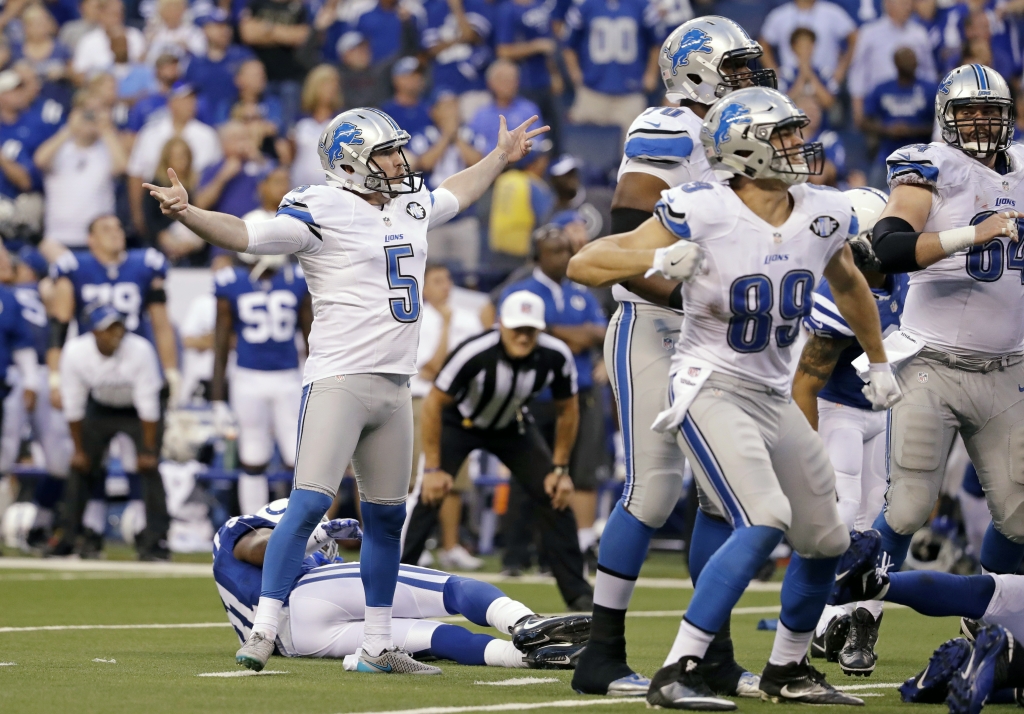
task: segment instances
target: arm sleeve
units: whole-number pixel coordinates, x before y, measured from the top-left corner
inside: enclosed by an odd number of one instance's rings
[[[262,221],[245,221],[250,241],[245,252],[249,254],[266,255],[302,253],[317,253],[322,246],[322,238],[318,234],[320,227],[312,222],[312,216],[306,213],[306,218],[294,216],[292,212],[283,212],[295,210],[289,207],[288,209],[281,209],[273,219]]]
[[[133,404],[141,421],[156,422],[160,417],[159,393],[163,385],[163,380],[159,373],[158,360],[155,350],[147,341],[138,341],[132,355],[135,363],[133,371],[134,376],[132,394]]]
[[[434,228],[444,224],[456,216],[461,210],[458,200],[452,192],[444,188],[439,188],[431,192],[431,212],[428,221],[428,228]]]
[[[68,422],[80,421],[84,418],[89,391],[88,385],[84,382],[75,366],[77,357],[77,341],[73,341],[66,346],[61,355],[60,364],[60,373],[61,379],[60,390],[64,414]]]

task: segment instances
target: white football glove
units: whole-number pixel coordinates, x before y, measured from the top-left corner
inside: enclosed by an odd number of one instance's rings
[[[670,280],[679,281],[688,281],[695,275],[703,262],[703,251],[697,244],[686,240],[680,240],[670,246],[656,250],[652,268],[646,272],[645,277],[650,277],[655,274],[659,274]]]
[[[235,422],[234,416],[228,404],[224,401],[213,401],[211,404],[213,412],[213,425],[218,435],[223,436],[234,426]]]
[[[902,393],[888,362],[882,363],[870,363],[867,377],[868,381],[861,391],[872,405],[873,410],[880,411],[888,409],[902,399]]]
[[[168,388],[169,395],[168,400],[169,408],[176,408],[179,402],[182,377],[180,371],[176,368],[165,368],[164,375]]]
[[[316,526],[308,539],[305,554],[307,556],[326,547],[325,553],[332,557],[337,553],[336,539],[362,539],[362,532],[356,519],[334,519],[322,522]]]

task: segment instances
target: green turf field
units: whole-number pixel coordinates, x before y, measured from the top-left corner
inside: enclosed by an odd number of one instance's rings
[[[406,678],[344,672],[340,662],[273,658],[267,668],[284,674],[233,678],[199,677],[203,674],[238,671],[232,658],[238,642],[227,622],[211,578],[198,574],[186,576],[131,572],[69,572],[11,569],[0,563],[0,670],[0,712],[11,714],[26,712],[146,712],[211,712],[324,714],[413,710],[443,714],[445,707],[459,707],[458,711],[515,710],[526,704],[558,702],[560,707],[611,714],[644,710],[643,702],[607,702],[602,698],[577,696],[569,687],[570,673],[460,666],[442,663],[443,677]],[[819,665],[838,685],[872,685],[899,682],[921,669],[934,647],[957,632],[957,621],[925,618],[904,609],[888,609],[878,650],[882,658],[873,676],[868,680],[843,677],[836,665]],[[630,661],[637,670],[653,675],[667,651],[691,592],[682,588],[638,587],[628,627]],[[740,661],[754,670],[764,666],[774,633],[756,630],[756,623],[778,605],[778,592],[750,592],[739,605],[761,611],[733,615],[733,633]],[[507,594],[542,612],[559,612],[561,603],[552,584],[499,583]],[[892,687],[859,689],[870,711],[907,710]],[[81,625],[151,625],[213,622],[207,627],[167,629],[70,629],[14,631],[10,628]],[[641,577],[684,577],[686,571],[674,568],[677,556],[661,555],[651,560]],[[522,677],[552,678],[558,681],[520,686],[488,686],[481,683]],[[781,712],[795,707],[740,700],[740,712]],[[945,707],[915,706],[914,712],[945,712]]]

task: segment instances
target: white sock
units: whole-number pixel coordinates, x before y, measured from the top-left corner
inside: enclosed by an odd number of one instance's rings
[[[835,618],[847,614],[845,606],[826,606],[817,624],[815,632],[818,636],[823,635],[829,623]]]
[[[675,640],[669,653],[664,662],[663,666],[668,666],[675,663],[683,656],[692,656],[703,659],[710,644],[714,637],[714,633],[708,633],[683,619],[680,624]]]
[[[264,636],[271,640],[275,639],[278,631],[279,614],[283,605],[283,601],[261,596],[258,604],[256,616],[253,625],[253,631],[261,632]]]
[[[516,649],[511,642],[506,640],[494,639],[486,645],[484,653],[485,663],[487,666],[511,668],[526,668],[523,653]]]
[[[503,634],[510,634],[513,626],[524,617],[534,614],[532,610],[528,608],[523,604],[508,597],[501,597],[496,599],[488,606],[485,616],[487,623]]]
[[[865,609],[870,612],[876,621],[882,614],[884,602],[880,600],[870,600],[872,601],[867,601],[856,603],[856,607]]]
[[[96,533],[103,534],[106,528],[107,505],[105,500],[97,499],[91,499],[87,501],[83,514],[82,525]]]
[[[392,607],[367,607],[365,609],[364,634],[362,649],[367,655],[375,657],[385,650],[394,647],[392,636]]]
[[[597,537],[593,527],[587,527],[578,529],[578,541],[581,552],[585,552],[597,541]]]
[[[770,664],[781,666],[795,662],[801,662],[807,655],[808,647],[814,635],[814,631],[804,632],[794,632],[790,630],[780,621],[777,628],[772,650],[769,660]]]
[[[265,475],[240,474],[237,483],[237,492],[240,510],[244,514],[254,514],[269,503],[269,488],[267,479]]]

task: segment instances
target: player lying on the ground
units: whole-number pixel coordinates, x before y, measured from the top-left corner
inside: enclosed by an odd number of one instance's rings
[[[493,585],[439,571],[402,564],[394,604],[394,637],[397,646],[415,655],[453,660],[459,664],[555,669],[572,668],[590,633],[590,617],[578,614],[558,617],[539,617],[523,604],[508,598]],[[294,657],[341,658],[356,654],[364,638],[365,599],[358,562],[346,563],[336,558],[336,540],[362,536],[356,520],[337,519],[320,523],[308,540],[303,572],[290,591],[287,605],[283,608],[276,643],[278,653]],[[243,643],[250,633],[260,595],[264,557],[270,536],[286,511],[288,500],[281,498],[254,514],[230,519],[218,532],[214,542],[214,578],[228,618]],[[428,619],[460,614],[477,625],[492,627],[513,637],[511,642]],[[358,660],[357,671],[371,671],[365,660]]]
[[[905,605],[924,615],[935,617],[959,616],[964,618],[962,629],[964,636],[947,641],[936,650],[924,671],[906,681],[899,689],[904,701],[922,703],[948,702],[951,714],[977,714],[987,701],[1012,699],[1015,693],[998,690],[1024,687],[1024,651],[1018,643],[1024,636],[1024,576],[1009,574],[987,574],[966,576],[930,571],[887,572],[888,560],[880,567],[875,566],[882,549],[882,538],[876,530],[853,534],[853,540],[861,542],[860,547],[851,548],[836,567],[840,575],[829,601],[833,604],[871,600],[880,600]]]

